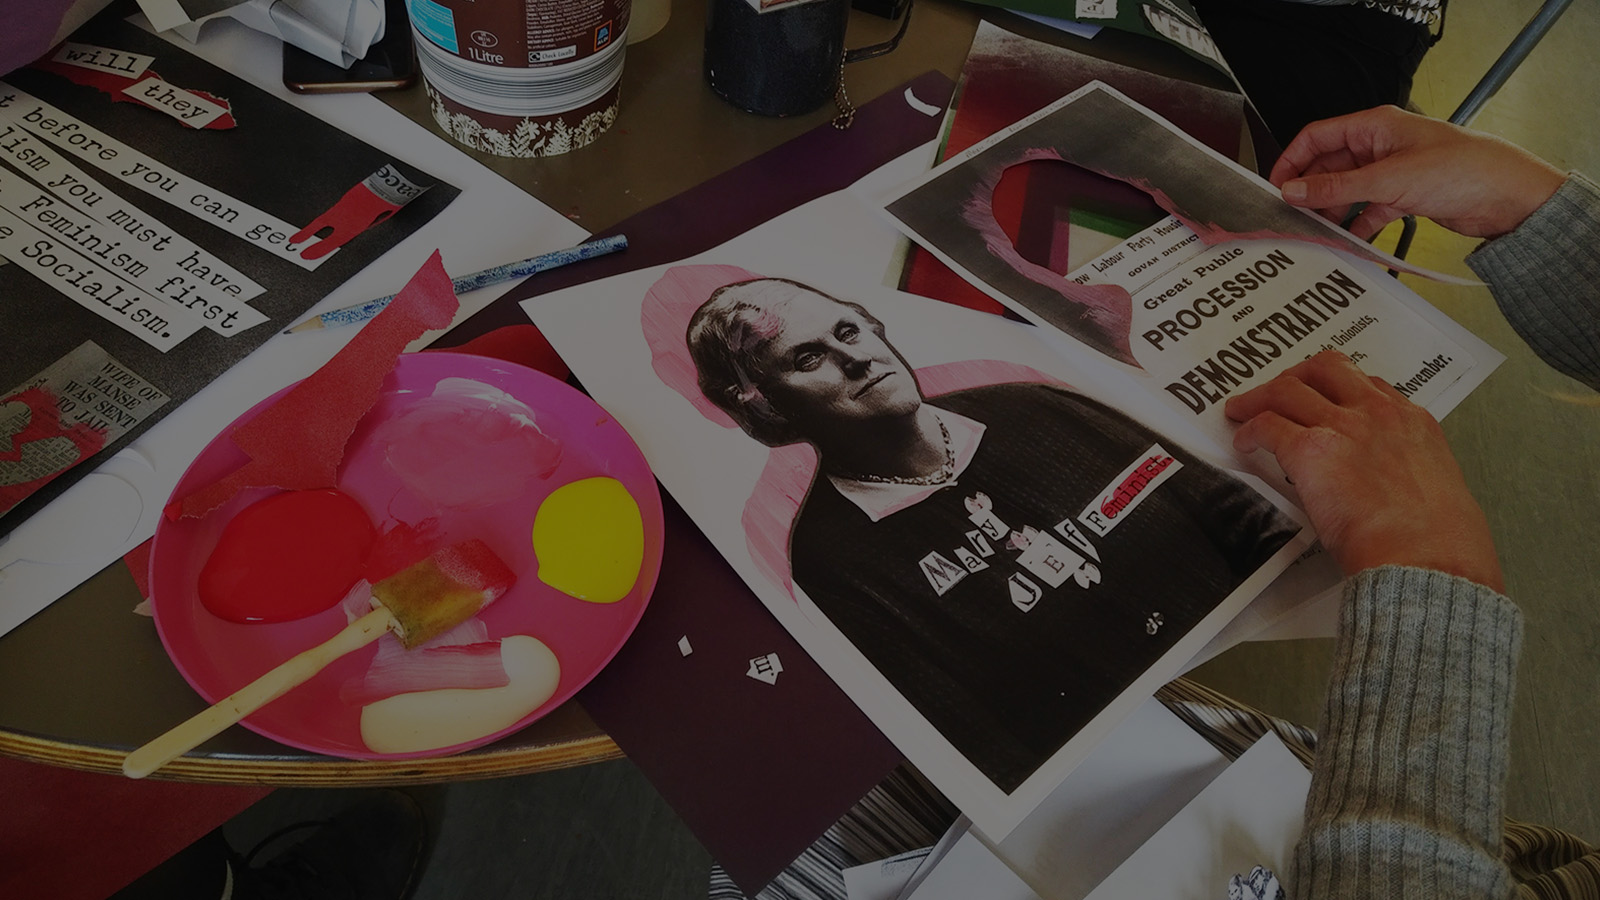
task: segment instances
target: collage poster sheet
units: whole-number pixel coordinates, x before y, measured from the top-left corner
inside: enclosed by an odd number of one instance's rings
[[[115,16],[101,14],[39,62],[0,78],[0,336],[0,537],[287,326],[342,283],[428,222],[456,198],[458,189]]]
[[[1081,25],[1105,27],[1169,44],[1233,79],[1231,69],[1189,0],[1076,0],[1070,5],[1051,0],[979,0],[1001,8],[1050,18],[1059,17],[1070,19]]]
[[[1021,316],[1069,340],[1072,354],[1107,378],[1161,398],[1170,410],[1227,447],[1234,427],[1223,414],[1223,402],[1324,349],[1337,349],[1440,417],[1486,377],[1501,357],[1386,273],[1383,267],[1420,272],[1304,211],[1286,205],[1270,185],[1104,83],[1092,82],[885,194],[883,208],[894,223],[960,275]],[[1073,269],[1059,265],[1070,240],[1070,198],[1058,200],[1062,213],[1057,238],[1031,241],[1044,249],[1025,254],[997,222],[991,199],[999,182],[1016,166],[1081,167],[1138,187],[1171,214]],[[1275,463],[1258,458],[1257,473],[1274,478]]]
[[[636,438],[657,476],[773,614],[895,744],[987,833],[1002,836],[1026,816],[1119,720],[1170,679],[1312,540],[1294,506],[1154,398],[1109,391],[1026,324],[885,288],[899,236],[872,206],[871,194],[915,173],[927,156],[905,157],[849,190],[809,203],[701,256],[533,298],[523,307],[569,363],[586,390]],[[907,459],[872,460],[875,450],[917,454],[908,427],[930,441],[932,478],[877,479],[872,469],[905,472]]]
[[[1333,342],[1400,370],[1440,408],[1482,380],[1497,355],[1367,262],[1303,239],[1203,247],[1173,220],[1129,241],[1171,264],[1156,303],[1131,310],[1144,289],[1121,287],[1123,312],[1076,333],[1029,303],[994,292],[1042,328],[892,290],[899,234],[885,223],[882,199],[917,181],[927,155],[910,154],[845,191],[816,200],[700,256],[525,300],[524,309],[571,365],[584,388],[634,435],[659,478],[772,613],[897,746],[992,839],[1002,839],[1127,715],[1189,660],[1313,542],[1302,516],[1284,494],[1281,472],[1231,452],[1218,404],[1233,373],[1209,375],[1227,351],[1249,361],[1258,379]],[[1110,285],[1119,272],[1114,249],[1082,284]],[[1206,331],[1224,322],[1256,343],[1247,349]],[[1009,265],[1012,254],[990,244],[987,266]],[[960,205],[949,206],[943,221],[961,223]],[[1240,270],[1257,282],[1242,299]],[[1218,196],[1246,201],[1229,184]]]

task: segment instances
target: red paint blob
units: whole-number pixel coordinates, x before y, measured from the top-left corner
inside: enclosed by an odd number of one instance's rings
[[[375,537],[374,527],[362,505],[344,493],[332,489],[291,491],[277,494],[246,507],[227,524],[199,576],[199,596],[205,608],[222,619],[244,623],[266,623],[293,620],[318,613],[340,602],[359,578]]]

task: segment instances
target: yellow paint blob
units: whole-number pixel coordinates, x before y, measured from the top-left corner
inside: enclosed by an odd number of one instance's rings
[[[636,502],[622,483],[609,477],[594,477],[566,484],[549,494],[538,509],[532,531],[532,543],[539,562],[538,578],[549,586],[580,599],[598,603],[613,603],[627,596],[638,577],[645,556],[642,516]]]

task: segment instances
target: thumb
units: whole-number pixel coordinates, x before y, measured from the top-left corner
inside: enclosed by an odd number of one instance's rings
[[[1289,180],[1282,185],[1281,192],[1284,200],[1292,205],[1320,209],[1343,207],[1357,203],[1381,200],[1378,181],[1371,167],[1357,169],[1308,175]]]

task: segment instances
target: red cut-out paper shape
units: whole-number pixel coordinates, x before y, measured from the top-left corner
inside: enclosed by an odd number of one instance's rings
[[[28,409],[29,419],[22,429],[0,437],[0,475],[8,476],[0,479],[0,513],[4,513],[63,472],[95,454],[105,446],[107,434],[84,423],[62,425],[57,396],[44,387],[34,387],[0,399],[0,406],[19,403]],[[77,455],[74,461],[41,477],[28,480],[10,477],[7,467],[21,465],[26,448],[30,443],[64,437],[72,443]]]
[[[269,486],[288,490],[334,488],[344,449],[357,424],[376,401],[383,381],[406,346],[428,330],[448,327],[460,305],[437,250],[395,298],[331,360],[294,387],[276,403],[231,433],[232,440],[251,460],[227,476],[184,497],[167,510],[168,517],[200,516],[218,507],[244,487]]]
[[[334,205],[320,214],[291,237],[291,243],[299,244],[327,230],[320,240],[302,250],[301,256],[308,260],[318,259],[341,247],[368,229],[387,220],[402,207],[378,195],[363,182],[350,187]]]

